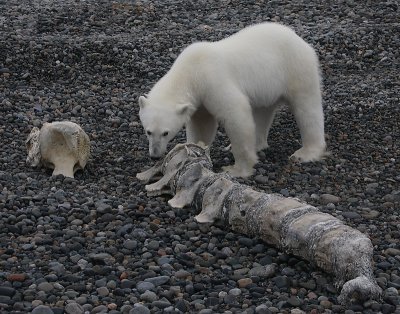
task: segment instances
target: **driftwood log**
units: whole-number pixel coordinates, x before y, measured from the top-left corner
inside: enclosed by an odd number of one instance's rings
[[[328,214],[320,212],[317,208],[293,198],[288,198],[278,194],[268,194],[256,191],[245,185],[237,183],[231,177],[224,173],[215,174],[212,170],[212,164],[207,149],[195,144],[179,144],[165,157],[148,170],[137,174],[137,178],[144,183],[148,183],[150,179],[159,173],[163,175],[160,180],[145,187],[149,195],[156,195],[164,193],[169,193],[175,196],[167,202],[174,208],[181,208],[190,205],[200,210],[200,214],[195,217],[198,222],[213,222],[217,220],[228,226],[233,230],[250,236],[254,236],[289,253],[296,255],[309,261],[326,271],[335,275],[336,286],[342,290],[337,300],[344,305],[350,303],[355,299],[379,299],[382,291],[376,282],[373,274],[372,265],[373,246],[369,238],[364,234],[346,225],[340,220]]]

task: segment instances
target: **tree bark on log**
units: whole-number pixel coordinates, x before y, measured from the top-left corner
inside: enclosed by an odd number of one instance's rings
[[[163,175],[160,180],[145,187],[149,195],[157,195],[163,193],[169,193],[175,196],[167,202],[174,208],[182,208],[186,206],[193,206],[201,212],[195,217],[199,223],[221,221],[223,225],[229,226],[233,231],[256,237],[287,252],[305,259],[326,271],[335,275],[337,288],[342,288],[338,300],[341,304],[348,304],[354,299],[379,299],[382,291],[376,282],[373,274],[372,265],[373,246],[369,238],[364,234],[346,225],[340,220],[328,214],[320,212],[317,208],[293,198],[287,198],[277,194],[269,194],[256,191],[250,187],[236,182],[228,174],[212,172],[212,165],[208,150],[199,145],[191,144],[178,144],[167,156],[153,167],[136,175],[139,180],[146,183],[160,171]]]

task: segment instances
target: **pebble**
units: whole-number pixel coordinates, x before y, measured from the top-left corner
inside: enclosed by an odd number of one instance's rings
[[[322,300],[321,302],[320,300],[320,304],[323,308],[327,309],[330,309],[332,307],[332,303],[330,301],[326,300]]]
[[[299,306],[303,303],[302,300],[295,296],[291,296],[287,301],[287,303],[294,307],[298,307]]]
[[[131,250],[135,249],[136,247],[137,249],[138,243],[136,240],[126,240],[123,245],[126,249]]]
[[[170,277],[166,276],[157,276],[159,277],[146,278],[145,281],[148,282],[152,283],[153,285],[158,286],[165,284],[170,280]]]
[[[176,271],[174,275],[175,275],[176,278],[181,279],[185,279],[191,276],[191,273],[185,270],[181,269],[177,271]]]
[[[100,287],[98,288],[97,289],[97,294],[100,296],[104,297],[108,295],[109,295],[109,291],[107,287]]]
[[[146,291],[147,290],[152,290],[156,287],[155,286],[152,282],[145,281],[141,281],[136,285],[136,289],[137,289],[139,293],[142,293]]]
[[[389,248],[387,249],[383,252],[387,255],[396,256],[400,256],[400,249],[393,248]]]
[[[357,219],[361,218],[360,214],[356,213],[358,212],[353,212],[347,211],[346,212],[342,212],[343,217],[350,219]]]
[[[256,305],[255,312],[257,314],[268,314],[272,313],[268,308],[268,306],[264,304],[262,304],[257,306]]]
[[[142,305],[136,304],[135,304],[133,308],[129,311],[129,314],[149,314],[151,313],[150,310],[146,307]]]
[[[49,292],[53,290],[54,289],[54,285],[48,282],[43,282],[41,283],[37,286],[38,290],[44,291],[45,292]]]
[[[278,288],[285,288],[289,286],[290,284],[290,279],[286,276],[279,276],[272,278],[272,279],[274,283],[275,283]]]
[[[67,314],[83,314],[84,312],[84,311],[81,305],[77,303],[67,303],[64,309]]]
[[[103,305],[97,305],[99,306],[95,306],[91,311],[91,314],[94,313],[92,314],[101,313],[107,313],[108,311],[108,310],[107,306]]]
[[[31,314],[54,314],[53,310],[48,306],[44,305],[40,305],[36,307],[31,311]]]
[[[242,292],[239,288],[234,288],[230,290],[229,291],[229,295],[235,296],[239,296]]]
[[[140,299],[146,302],[148,302],[150,303],[157,300],[158,298],[158,296],[152,291],[146,290],[148,291],[146,291],[140,295]]]
[[[0,295],[4,296],[8,296],[10,297],[15,296],[13,295],[17,292],[16,291],[14,288],[5,286],[0,286]]]
[[[27,275],[25,274],[20,274],[14,273],[16,274],[10,274],[7,276],[7,280],[11,282],[15,282],[14,281],[18,282],[22,282],[26,280],[27,279]]]
[[[330,194],[323,194],[320,196],[320,200],[321,204],[322,204],[326,205],[330,203],[335,204],[339,203],[341,199],[340,198],[340,197]]]
[[[262,278],[267,278],[271,277],[275,274],[276,270],[276,266],[274,264],[270,264],[268,265],[262,266],[258,266],[253,268],[249,270],[249,275],[252,276],[256,276]]]
[[[361,215],[363,218],[370,219],[374,219],[380,216],[380,212],[375,210],[368,210],[363,212],[362,211]]]
[[[240,288],[244,288],[253,283],[252,279],[250,278],[243,278],[238,280],[238,287]]]
[[[147,248],[150,250],[157,250],[159,247],[160,246],[159,241],[151,240],[153,241],[151,241],[147,244]]]

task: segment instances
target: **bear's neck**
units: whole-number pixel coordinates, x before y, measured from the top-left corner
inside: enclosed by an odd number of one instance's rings
[[[197,103],[199,98],[197,94],[198,94],[198,88],[196,88],[196,83],[193,77],[188,73],[183,74],[181,73],[179,74],[173,71],[173,67],[166,75],[159,80],[149,93],[149,97],[159,102],[179,104],[189,103],[197,107],[200,105]]]

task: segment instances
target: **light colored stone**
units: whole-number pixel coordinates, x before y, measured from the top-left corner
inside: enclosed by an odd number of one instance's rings
[[[241,278],[243,279],[239,279],[238,282],[238,287],[240,288],[244,288],[251,284],[253,282],[251,278]]]
[[[322,194],[320,197],[320,203],[326,205],[330,203],[335,204],[336,204],[340,202],[340,197],[330,194]]]

